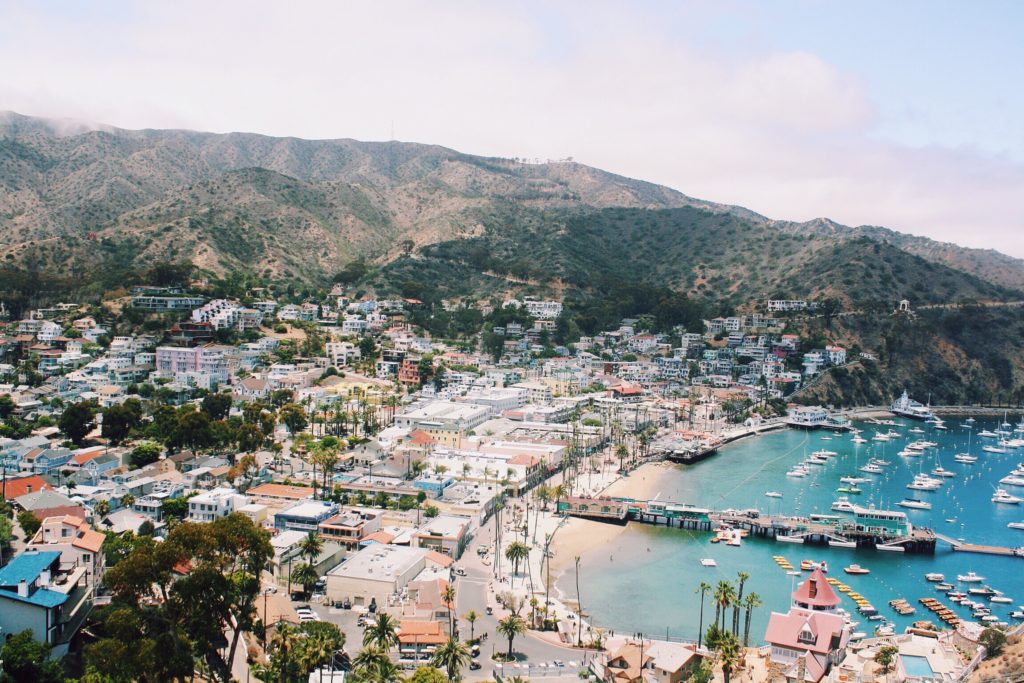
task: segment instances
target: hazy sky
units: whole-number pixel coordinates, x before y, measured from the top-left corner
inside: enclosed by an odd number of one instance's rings
[[[34,115],[77,118],[125,127],[177,127],[323,138],[396,139],[439,144],[472,153],[547,159],[567,157],[622,174],[666,184],[690,195],[749,207],[771,217],[804,220],[823,215],[848,224],[875,224],[972,246],[992,247],[1024,258],[1024,2],[728,2],[392,2],[208,1],[140,2],[0,2],[0,107]]]

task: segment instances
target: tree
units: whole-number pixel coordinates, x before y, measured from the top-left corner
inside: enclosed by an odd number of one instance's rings
[[[424,665],[417,668],[410,677],[406,678],[406,683],[449,683],[450,678],[433,666]]]
[[[305,594],[308,596],[311,592],[317,581],[319,576],[314,566],[309,563],[300,563],[292,573],[290,580],[301,585]]]
[[[758,594],[754,592],[750,592],[743,600],[745,611],[745,618],[743,642],[744,647],[749,646],[749,636],[751,624],[752,611],[763,604]]]
[[[513,645],[514,639],[525,632],[526,626],[523,620],[515,614],[512,614],[499,622],[497,626],[497,633],[507,639],[508,643],[507,661],[513,660]]]
[[[529,547],[519,541],[515,541],[506,547],[505,556],[509,561],[513,563],[513,578],[518,572],[519,562],[528,561],[529,551]]]
[[[712,590],[712,586],[706,582],[702,582],[695,592],[699,592],[701,596],[701,602],[698,633],[698,648],[700,648],[703,634],[703,616],[705,596],[707,592]]]
[[[311,563],[316,561],[323,549],[323,542],[316,531],[310,531],[305,538],[300,541],[299,546],[300,555],[304,557]]]
[[[449,679],[453,683],[461,679],[461,669],[469,664],[470,658],[470,652],[466,645],[453,637],[449,637],[449,639],[435,650],[430,664],[445,669]]]
[[[208,415],[210,419],[215,421],[224,419],[228,417],[232,404],[232,398],[230,394],[224,393],[212,393],[204,397],[201,403],[201,410]]]
[[[4,514],[0,513],[0,567],[5,563],[5,553],[11,546],[14,536],[13,525],[10,519]]]
[[[363,646],[375,648],[384,652],[389,652],[391,648],[398,645],[397,625],[394,618],[389,614],[381,612],[376,617],[366,628],[363,635]]]
[[[739,643],[735,635],[730,632],[724,632],[719,643],[718,652],[722,667],[724,679],[724,683],[729,683],[731,679],[731,675],[740,667],[742,659],[742,651]]]
[[[111,509],[110,502],[105,499],[98,499],[92,508],[95,514],[99,519],[103,519],[109,514]]]
[[[739,637],[739,630],[740,608],[742,604],[744,587],[745,583],[749,578],[749,574],[741,570],[738,574],[738,587],[735,600],[733,602],[733,618],[732,631],[735,636]]]
[[[702,658],[691,674],[685,681],[685,683],[711,683],[714,677],[714,672],[707,662]]]
[[[157,461],[162,452],[162,448],[159,444],[152,442],[142,442],[135,446],[129,455],[129,459],[130,465],[134,468],[140,468]]]
[[[35,683],[64,683],[64,673],[60,664],[50,659],[51,645],[34,640],[32,630],[24,630],[9,637],[0,652],[0,657],[4,679],[15,682],[28,681]]]
[[[873,660],[880,665],[883,674],[888,672],[899,652],[899,648],[895,646],[890,645],[881,647]]]
[[[77,445],[81,445],[85,437],[94,428],[95,405],[84,400],[67,406],[62,413],[58,422],[59,429],[72,441]]]
[[[439,508],[435,506],[431,505],[425,508],[424,512],[424,516],[428,518],[434,518],[438,516],[440,512]]]
[[[128,436],[132,429],[138,425],[141,418],[141,411],[133,410],[127,402],[113,405],[102,412],[101,436],[109,440],[113,446],[120,445]]]
[[[475,633],[474,631],[475,627],[475,623],[479,618],[479,614],[473,610],[471,610],[462,617],[470,624],[471,631],[470,636],[470,641],[475,640]]]
[[[27,538],[31,538],[37,532],[41,525],[41,521],[30,511],[24,510],[17,513],[17,522],[24,532]]]
[[[360,651],[353,660],[353,679],[359,683],[394,683],[400,680],[398,668],[391,660],[387,652],[371,646]]]
[[[278,414],[278,420],[288,428],[289,432],[293,435],[305,429],[308,423],[305,410],[299,405],[295,403],[288,403],[280,407]]]
[[[134,503],[136,499],[134,495],[130,493],[126,493],[120,498],[119,503],[122,508],[130,508]]]
[[[982,633],[978,642],[986,648],[986,658],[994,657],[1001,653],[1005,646],[1007,641],[1007,635],[1002,631],[995,628],[987,628]]]
[[[720,629],[725,630],[725,616],[728,608],[735,598],[735,590],[731,583],[722,579],[717,584],[714,595],[716,607],[716,614],[715,623]]]
[[[450,626],[450,636],[454,635],[456,597],[456,592],[454,586],[447,582],[443,590],[442,589],[441,597],[448,610]]]
[[[263,446],[266,438],[263,432],[258,425],[250,423],[243,423],[238,429],[236,433],[236,440],[239,450],[243,452],[254,452]]]

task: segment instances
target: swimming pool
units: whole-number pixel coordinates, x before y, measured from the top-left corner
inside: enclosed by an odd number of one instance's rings
[[[936,679],[936,675],[929,663],[927,658],[923,656],[900,655],[900,659],[903,667],[908,677],[923,680],[931,680]]]

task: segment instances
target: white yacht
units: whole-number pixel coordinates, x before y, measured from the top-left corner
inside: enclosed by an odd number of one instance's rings
[[[923,452],[917,449],[905,448],[896,454],[902,457],[918,457],[922,456]]]
[[[1010,504],[1020,504],[1024,499],[1010,494],[1006,490],[1001,488],[997,488],[991,500],[995,503]]]
[[[872,481],[872,479],[867,477],[849,476],[845,476],[840,478],[840,482],[843,483],[854,485],[862,483],[868,483]]]
[[[1004,454],[1009,451],[1003,447],[986,445],[981,448],[985,452],[999,454]]]
[[[940,573],[929,573],[925,575],[926,580],[930,582],[944,582],[945,580],[944,574]]]
[[[859,471],[871,474],[879,474],[883,473],[883,469],[878,465],[873,463],[869,463],[859,468]]]
[[[1020,530],[1024,530],[1024,522],[1011,522],[1007,524],[1008,528]]]
[[[977,462],[978,458],[975,456],[965,453],[954,455],[954,460],[959,463],[970,464]]]
[[[938,466],[933,469],[931,473],[936,477],[951,478],[956,476],[955,473],[940,466]]]
[[[874,441],[887,442],[891,440],[888,434],[876,433],[873,438]]]
[[[816,451],[811,454],[812,457],[825,458],[829,458],[838,455],[838,452],[822,449]]]
[[[986,429],[981,431],[977,433],[979,437],[994,438],[999,435],[996,433]]]
[[[984,581],[985,577],[978,575],[974,571],[970,571],[966,574],[956,576],[958,581],[964,583],[979,583]]]
[[[856,435],[851,439],[852,443],[859,444],[867,443],[867,439],[864,438],[858,435]]]
[[[767,491],[765,494],[766,497],[775,498],[782,498],[783,496],[784,495],[780,492],[776,491]]]
[[[932,503],[911,498],[906,498],[896,504],[899,506],[912,509],[927,510],[932,509]]]
[[[799,466],[787,471],[786,476],[791,477],[798,478],[802,478],[808,476],[808,470],[805,468]]]
[[[831,511],[848,512],[854,512],[854,505],[852,504],[847,496],[840,496],[831,506]]]
[[[1014,486],[1024,486],[1024,477],[1017,476],[1013,475],[1009,475],[999,480],[1001,484],[1009,485]]]

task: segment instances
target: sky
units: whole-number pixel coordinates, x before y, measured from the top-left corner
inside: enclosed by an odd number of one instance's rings
[[[394,139],[444,145],[467,153],[546,160],[566,158],[674,188],[692,196],[744,206],[771,217],[798,221],[825,216],[848,225],[868,224],[1024,256],[1024,2],[993,1],[974,3],[910,0],[843,3],[808,0],[739,1],[393,2],[178,0],[172,3],[119,0],[0,2],[0,110],[135,128],[186,128],[219,132],[242,131],[310,138]]]

